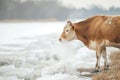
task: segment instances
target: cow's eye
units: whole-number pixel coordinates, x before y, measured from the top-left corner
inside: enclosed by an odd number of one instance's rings
[[[64,31],[67,32],[69,32],[69,30]]]

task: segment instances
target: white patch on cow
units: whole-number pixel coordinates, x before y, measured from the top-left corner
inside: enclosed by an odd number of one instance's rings
[[[90,41],[90,43],[88,47],[91,49],[96,50],[96,47],[99,46],[110,46],[110,41],[105,39],[106,40],[104,40],[100,43],[99,44],[95,41]]]
[[[105,23],[110,25],[111,24],[112,24],[113,17],[108,18],[105,22]]]
[[[87,46],[91,49],[96,50],[96,47],[99,46],[109,46],[109,40],[104,40],[100,43],[95,42],[97,41],[90,41],[89,46]]]
[[[90,41],[90,43],[88,47],[91,49],[95,50],[97,46],[97,45],[96,41]]]

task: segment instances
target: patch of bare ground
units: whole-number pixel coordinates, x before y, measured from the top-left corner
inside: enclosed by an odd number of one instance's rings
[[[120,51],[115,52],[111,53],[110,58],[110,69],[108,71],[104,71],[98,74],[94,74],[92,77],[92,80],[120,80]]]
[[[101,67],[100,72],[96,73],[90,73],[95,70],[93,69],[95,68],[79,68],[78,70],[81,74],[81,76],[90,77],[92,77],[92,80],[120,80],[120,51],[115,52],[111,53],[109,57],[110,61],[110,65],[109,70],[104,70],[104,67]]]

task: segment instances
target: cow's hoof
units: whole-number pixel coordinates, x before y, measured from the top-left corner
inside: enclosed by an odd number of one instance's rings
[[[108,64],[105,68],[104,66],[104,70],[109,70],[109,66]]]
[[[104,70],[109,70],[109,67],[105,67],[107,68],[104,68]]]
[[[101,71],[98,70],[93,70],[95,71],[91,71],[91,73],[97,73]]]

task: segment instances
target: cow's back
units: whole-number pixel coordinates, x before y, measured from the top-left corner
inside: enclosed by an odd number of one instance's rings
[[[111,42],[115,42],[120,43],[120,16],[94,16],[96,17],[92,17],[94,18],[90,20],[92,20],[90,23],[88,29],[89,27],[89,31],[87,32],[88,38],[89,40],[96,41],[102,41],[103,39],[108,40]]]
[[[104,38],[110,41],[111,42],[115,42],[120,43],[120,16],[114,16],[116,17],[112,16],[111,17],[107,17],[107,19],[104,19],[106,20],[102,23],[101,28],[101,32]]]

